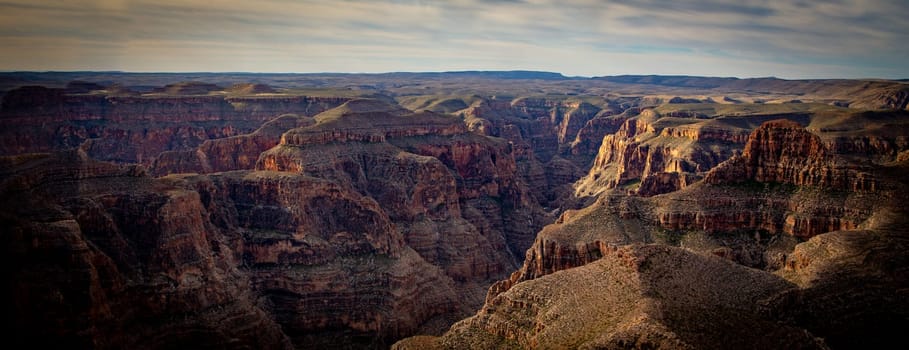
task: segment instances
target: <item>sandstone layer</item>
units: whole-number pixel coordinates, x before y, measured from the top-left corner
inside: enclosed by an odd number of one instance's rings
[[[519,285],[487,302],[477,315],[457,323],[441,338],[408,339],[394,345],[396,349],[459,348],[658,348],[687,349],[741,347],[770,348],[825,348],[823,342],[801,329],[781,323],[764,315],[761,306],[767,299],[795,288],[792,284],[776,276],[745,268],[717,257],[701,256],[678,248],[654,245],[634,245],[608,251],[603,258],[579,268],[561,271]]]
[[[5,92],[0,110],[0,123],[3,127],[0,154],[9,155],[33,152],[45,152],[81,147],[93,158],[126,163],[152,164],[161,152],[191,150],[207,140],[234,136],[254,131],[263,123],[282,114],[291,113],[310,116],[339,105],[349,99],[340,97],[317,97],[286,95],[233,95],[216,93],[217,87],[203,84],[176,84],[167,86],[156,92],[142,95],[122,95],[113,90],[95,90],[90,93],[70,93],[66,90],[39,86],[27,86]]]
[[[666,105],[645,109],[627,118],[616,133],[605,136],[589,173],[574,185],[578,196],[594,196],[603,191],[619,188],[645,197],[679,190],[696,182],[721,163],[734,156],[736,163],[750,156],[749,172],[758,171],[762,181],[824,186],[830,181],[840,188],[853,187],[869,190],[875,180],[859,174],[872,165],[893,160],[899,151],[909,146],[904,112],[859,112],[819,105],[761,107],[742,105],[733,107],[705,103],[674,106]],[[748,142],[749,136],[762,123],[777,119],[789,120],[786,124],[796,135],[783,135],[783,128]],[[788,148],[780,155],[785,159],[757,159],[764,156],[754,153],[760,148],[755,143],[768,143],[767,148]],[[779,164],[780,169],[760,169],[758,163]],[[849,176],[857,183],[843,184],[846,171],[856,173]],[[724,174],[742,180],[752,178],[747,174]],[[792,157],[806,156],[801,164],[790,164]],[[799,143],[790,145],[781,144],[782,139]],[[813,168],[814,174],[804,173]]]
[[[292,171],[330,180],[375,199],[395,222],[400,224],[408,242],[421,254],[459,279],[486,278],[504,273],[513,260],[512,255],[526,250],[543,221],[533,219],[543,215],[532,201],[525,183],[515,175],[515,161],[510,145],[494,139],[469,133],[458,119],[429,112],[416,113],[374,100],[354,100],[338,108],[316,116],[314,125],[285,132],[279,145],[261,155],[257,168],[264,170]]]
[[[17,347],[45,345],[78,348],[162,348],[190,346],[288,348],[292,345],[280,328],[258,304],[244,273],[238,269],[240,255],[234,254],[227,236],[209,224],[208,215],[197,192],[150,179],[135,167],[122,167],[89,159],[83,151],[73,151],[55,155],[36,155],[3,158],[2,208],[4,255],[12,264],[5,264],[4,301],[12,343]]]
[[[294,173],[249,171],[150,178],[138,166],[124,167],[92,160],[79,150],[55,155],[35,155],[3,158],[3,219],[10,234],[4,235],[9,258],[20,263],[5,268],[14,278],[5,282],[10,321],[16,325],[13,339],[16,344],[69,344],[74,347],[109,348],[151,348],[195,346],[275,348],[341,345],[360,347],[384,347],[400,337],[415,333],[429,321],[449,323],[477,304],[476,299],[465,299],[456,292],[476,294],[478,286],[456,282],[405,244],[404,236],[376,201],[335,183]],[[487,277],[467,275],[475,284]]]
[[[594,204],[581,210],[567,210],[556,223],[545,227],[527,252],[524,267],[490,288],[484,307],[473,317],[457,323],[442,337],[410,338],[396,344],[395,348],[457,348],[466,346],[483,348],[572,347],[692,348],[721,347],[743,341],[740,346],[817,348],[858,346],[858,338],[902,343],[893,327],[904,327],[909,309],[901,296],[909,282],[903,251],[909,232],[905,229],[907,185],[900,173],[908,167],[905,159],[873,164],[830,151],[820,138],[792,121],[770,121],[749,134],[744,152],[709,172],[706,180],[664,195],[641,197],[615,191],[604,192]],[[753,328],[776,337],[751,339]],[[636,277],[615,275],[629,266]],[[873,186],[854,186],[865,179],[874,179]],[[687,298],[708,296],[707,300],[694,302]],[[648,282],[661,285],[648,293]],[[709,319],[699,321],[694,318],[709,314]],[[827,174],[820,178],[799,174]],[[675,257],[658,262],[654,257]],[[687,309],[707,305],[705,310]],[[709,330],[696,328],[707,323]]]
[[[406,339],[398,347],[597,347],[713,348],[718,347],[842,347],[903,345],[896,336],[907,326],[906,221],[906,174],[909,152],[905,84],[895,82],[746,80],[681,77],[621,77],[585,79],[517,72],[502,74],[275,75],[247,76],[197,74],[179,80],[173,75],[84,73],[58,73],[68,79],[57,83],[54,73],[3,73],[0,144],[0,156],[0,217],[6,256],[4,298],[14,345],[101,348],[164,348],[200,346],[222,348],[382,348],[413,334],[442,335]]]

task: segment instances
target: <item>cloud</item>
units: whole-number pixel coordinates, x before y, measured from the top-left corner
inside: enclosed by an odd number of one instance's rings
[[[756,17],[763,17],[777,14],[776,9],[772,8],[764,1],[734,1],[736,2],[726,1],[709,0],[701,1],[671,1],[671,2],[656,0],[621,0],[614,2],[623,5],[640,9],[641,11],[652,12],[668,12],[698,14],[706,15],[715,14],[729,14],[739,16]]]
[[[373,72],[468,69],[539,69],[581,75],[673,72],[679,74],[809,77],[908,77],[904,62],[909,50],[903,43],[909,42],[909,7],[901,0],[861,0],[803,1],[733,0],[660,1],[530,0],[512,1],[466,0],[305,1],[101,0],[77,4],[67,1],[0,1],[0,69],[107,69],[173,71],[369,71]]]

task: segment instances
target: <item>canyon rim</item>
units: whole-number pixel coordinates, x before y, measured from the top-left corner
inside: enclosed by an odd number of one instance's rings
[[[13,346],[65,346],[79,348],[398,348],[844,348],[901,343],[907,319],[906,174],[909,160],[909,86],[898,81],[743,79],[659,76],[580,78],[537,72],[476,72],[373,74],[159,74],[75,72],[71,73],[2,73],[0,184],[5,264],[4,301]]]

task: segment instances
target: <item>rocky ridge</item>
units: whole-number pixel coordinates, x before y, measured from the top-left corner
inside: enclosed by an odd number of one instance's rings
[[[787,182],[777,177],[758,177],[756,169],[749,172],[747,162],[734,157],[709,172],[704,180],[685,189],[650,198],[644,198],[615,191],[603,193],[593,205],[580,210],[565,211],[557,221],[540,232],[521,269],[490,289],[490,295],[494,295],[517,283],[568,268],[583,265],[599,258],[608,247],[639,242],[685,243],[686,236],[714,242],[712,236],[747,233],[765,242],[762,250],[770,248],[765,241],[771,237],[790,236],[808,238],[825,232],[856,229],[876,212],[874,198],[895,196],[895,184],[841,188],[842,183],[851,183],[874,177],[871,167],[862,172],[846,172],[843,182]],[[856,169],[842,157],[824,152],[816,136],[793,121],[768,121],[751,134],[741,159],[754,159],[762,153],[767,169],[786,169],[787,164],[799,164],[806,172],[827,173],[824,162],[815,162],[817,169],[803,164],[815,158],[842,165],[842,169]],[[779,267],[781,257],[733,246],[733,250],[727,251],[720,244],[691,241],[694,249],[711,247],[718,249],[704,251],[735,258],[746,265]],[[816,153],[807,153],[799,148],[815,149]],[[767,135],[776,135],[772,142],[767,140]]]
[[[453,280],[406,245],[402,234],[375,201],[328,181],[291,173],[247,171],[148,178],[139,167],[124,167],[92,160],[79,150],[57,155],[38,155],[4,159],[4,220],[9,228],[7,256],[22,263],[5,268],[17,279],[4,282],[11,317],[19,321],[14,343],[25,344],[65,341],[76,347],[111,348],[123,347],[154,348],[195,345],[270,348],[321,346],[346,342],[351,346],[378,346],[415,332],[430,319],[460,314],[465,301],[455,296]],[[10,201],[24,191],[31,193],[28,204],[15,211]],[[73,265],[82,266],[78,279],[70,275]],[[50,326],[47,321],[60,322],[60,326]]]
[[[205,141],[194,149],[162,152],[156,157],[149,170],[154,175],[165,175],[175,173],[208,173],[235,170],[254,169],[260,154],[278,145],[284,132],[294,128],[315,124],[313,117],[300,116],[292,114],[285,114],[267,122],[252,133],[223,138],[211,139]]]
[[[708,275],[717,276],[743,265],[761,268],[729,278],[739,279],[750,274],[778,280],[784,288],[757,288],[770,293],[761,297],[756,310],[735,312],[738,316],[715,315],[708,323],[715,327],[749,320],[746,314],[759,315],[746,327],[731,327],[728,332],[740,338],[723,340],[730,343],[750,338],[739,330],[766,327],[766,332],[780,334],[772,346],[821,347],[854,344],[856,338],[883,336],[892,325],[882,324],[906,315],[904,304],[886,295],[906,286],[905,263],[881,265],[859,263],[851,257],[860,252],[875,251],[875,261],[899,261],[907,232],[901,223],[906,217],[898,203],[906,197],[906,184],[894,175],[906,167],[905,160],[874,165],[860,172],[844,171],[840,180],[801,181],[799,176],[763,176],[767,170],[747,170],[754,159],[766,169],[784,169],[770,174],[799,174],[785,169],[798,169],[840,164],[840,169],[857,169],[847,156],[824,151],[818,137],[792,121],[769,121],[750,134],[742,160],[731,159],[709,173],[706,180],[672,193],[646,198],[613,192],[603,193],[596,203],[579,211],[566,211],[557,222],[541,230],[522,267],[508,279],[491,286],[485,305],[475,316],[454,325],[443,337],[410,338],[396,344],[395,348],[452,348],[466,346],[518,348],[533,347],[715,347],[699,341],[725,339],[721,334],[698,339],[696,334],[685,335],[697,321],[666,322],[666,317],[686,317],[706,312],[681,311],[688,305],[685,292],[714,282],[694,282],[702,271],[724,259],[734,261]],[[661,293],[643,293],[644,297],[622,298],[638,289],[624,284],[619,290],[613,284],[630,278],[611,278],[598,272],[628,266],[621,258],[651,250],[672,250],[671,255],[698,257],[698,262],[668,263],[674,273],[639,278],[656,283],[669,283],[679,277],[683,283],[659,289],[667,298],[633,317],[621,318],[632,311],[613,309],[621,305],[637,305]],[[796,311],[811,309],[851,321],[827,321]],[[586,288],[614,291],[606,299],[584,300],[601,292],[566,293]],[[604,303],[594,310],[612,310],[601,314],[575,313],[579,307],[591,303]],[[724,295],[734,298],[748,294],[751,288],[734,288]],[[875,186],[857,187],[851,185],[864,178],[876,178]],[[745,297],[734,308],[752,308],[756,299]],[[641,272],[661,268],[659,264],[637,264]],[[867,291],[859,287],[873,276],[881,276]],[[874,327],[852,327],[853,322],[874,322]],[[859,300],[860,307],[835,300]],[[725,287],[708,287],[712,291],[693,294],[707,295]],[[718,302],[723,298],[716,297],[700,305]],[[679,245],[685,249],[670,248],[661,245]],[[711,312],[729,307],[716,305]],[[832,276],[842,268],[844,276]],[[691,276],[681,271],[692,268]],[[638,246],[642,242],[660,245]],[[740,282],[724,282],[726,287]]]
[[[5,139],[14,150],[82,148],[63,155],[4,157],[4,180],[15,193],[43,192],[33,211],[60,210],[80,213],[93,204],[75,198],[117,197],[138,182],[139,197],[115,200],[79,224],[88,247],[133,265],[134,259],[113,254],[134,238],[104,239],[137,231],[146,232],[139,244],[203,226],[210,248],[188,241],[169,242],[166,249],[234,257],[214,270],[202,269],[202,286],[222,275],[236,283],[213,282],[227,293],[216,297],[190,285],[156,315],[182,315],[185,333],[139,317],[137,324],[151,322],[150,332],[175,333],[150,342],[148,332],[126,337],[108,319],[92,316],[88,325],[60,327],[60,334],[23,331],[24,339],[70,340],[99,347],[135,346],[136,338],[152,347],[197,343],[215,346],[384,347],[402,336],[435,333],[482,305],[484,288],[516,267],[514,257],[528,248],[523,268],[490,290],[482,315],[453,328],[482,340],[464,343],[449,334],[440,339],[420,338],[430,344],[497,344],[529,346],[568,346],[557,319],[535,324],[532,329],[510,324],[525,314],[574,298],[553,288],[581,279],[608,289],[610,281],[589,281],[590,276],[561,277],[595,264],[616,265],[611,253],[652,262],[707,266],[721,274],[741,275],[709,261],[723,259],[783,276],[786,287],[757,283],[774,292],[757,307],[742,304],[735,294],[716,305],[748,316],[742,321],[804,347],[846,344],[853,335],[887,335],[877,318],[900,326],[902,306],[885,296],[903,281],[900,259],[890,247],[899,245],[901,213],[881,214],[906,192],[894,179],[908,157],[904,114],[890,111],[843,112],[841,107],[819,110],[812,102],[761,106],[733,99],[723,108],[704,95],[574,97],[445,97],[424,105],[431,111],[412,112],[382,101],[315,97],[304,107],[297,96],[259,84],[173,84],[159,90],[75,82],[60,93],[31,88],[7,92],[1,114],[17,136]],[[683,330],[691,320],[672,313],[693,314],[687,299],[665,294],[640,314],[644,320],[618,322],[631,333],[586,329],[582,334],[566,333],[590,346],[641,344],[703,347],[717,344]],[[97,230],[99,217],[118,217],[178,194],[190,204],[166,210],[159,221],[143,222],[137,214]],[[35,299],[85,290],[66,284],[60,271],[27,265],[9,269],[19,275],[49,276],[50,288],[34,290]],[[77,104],[131,100],[163,105],[124,119]],[[103,284],[88,293],[116,295],[116,302],[93,297],[90,308],[129,312],[128,304],[149,302]],[[637,299],[649,297],[667,274],[640,267],[618,273],[625,280],[640,280]],[[18,215],[20,208],[2,211],[17,232],[35,236],[38,214]],[[149,179],[140,168],[91,161],[89,157],[149,165],[149,174],[198,173]],[[191,213],[186,225],[156,229],[176,213]],[[56,131],[28,132],[64,120],[67,112],[77,120]],[[582,192],[570,185],[584,173],[595,157],[599,168],[590,170]],[[238,303],[199,303],[205,311],[182,304],[227,296]],[[833,320],[847,312],[843,322],[813,319],[808,310],[822,310]],[[164,268],[178,275],[191,263],[181,260]],[[679,246],[685,249],[653,250],[639,242]],[[88,319],[79,308],[59,320]],[[154,288],[130,276],[128,288]],[[843,331],[852,320],[875,325]],[[250,325],[232,338],[228,331],[239,323]],[[856,257],[873,250],[871,259],[843,258],[844,250]],[[26,318],[29,325],[42,325],[50,318]],[[160,269],[157,261],[129,271]],[[538,280],[542,292],[520,289]],[[218,99],[229,100],[231,109],[220,110]],[[859,279],[871,287],[861,291],[853,286]],[[561,212],[558,222],[533,235]],[[835,300],[859,300],[853,308]],[[63,205],[50,194],[62,190]],[[339,108],[311,103],[318,98]],[[759,123],[784,117],[792,122]],[[841,279],[829,273],[838,269],[845,271]]]
[[[279,145],[261,155],[256,168],[264,170],[292,171],[332,180],[377,200],[392,218],[404,224],[410,241],[427,243],[426,248],[417,250],[432,257],[442,253],[439,259],[459,265],[458,258],[447,255],[469,252],[496,257],[497,264],[470,267],[481,275],[501,273],[500,269],[510,265],[510,251],[515,253],[524,251],[543,222],[533,223],[533,218],[543,216],[531,201],[527,187],[515,174],[515,160],[509,145],[497,140],[468,133],[459,120],[426,112],[417,114],[376,101],[355,100],[336,109],[316,116],[316,125],[286,131]],[[447,250],[446,244],[428,244],[426,238],[440,236],[435,231],[462,232],[481,236],[473,239],[447,242],[456,247],[472,242],[482,242],[487,248]],[[506,246],[509,250],[496,252]]]
[[[702,256],[677,248],[653,245],[634,245],[610,250],[599,260],[575,269],[560,271],[519,285],[489,301],[477,314],[454,325],[442,338],[410,338],[396,344],[395,349],[516,348],[660,348],[689,349],[723,347],[772,347],[825,348],[823,342],[804,330],[788,325],[781,325],[763,314],[762,305],[775,295],[793,290],[794,286],[781,278],[742,267],[716,257]]]
[[[4,301],[11,330],[9,337],[15,346],[33,346],[37,344],[83,348],[155,348],[188,346],[289,348],[291,344],[279,327],[256,303],[245,276],[238,268],[239,262],[223,232],[211,229],[198,193],[148,178],[137,167],[124,167],[92,160],[82,151],[72,151],[55,155],[36,155],[3,158],[3,210],[5,256],[18,264],[5,266]]]
[[[162,152],[192,150],[207,140],[224,138],[249,133],[260,127],[262,123],[279,115],[289,113],[311,116],[344,103],[350,98],[279,95],[225,95],[208,91],[216,87],[204,85],[184,84],[162,88],[161,92],[136,96],[132,95],[122,96],[103,90],[96,93],[72,94],[63,89],[47,88],[39,86],[27,86],[5,92],[0,110],[0,123],[3,127],[0,154],[11,155],[32,152],[45,152],[81,147],[93,158],[118,162],[151,165]]]
[[[344,344],[355,346],[358,338],[368,339],[364,345],[377,346],[416,331],[430,318],[455,312],[459,306],[450,278],[446,278],[437,267],[429,264],[405,243],[404,238],[392,221],[374,200],[343,188],[333,182],[292,173],[261,171],[241,171],[179,178],[197,190],[207,206],[213,224],[235,234],[252,289],[265,301],[266,309],[298,348]]]
[[[529,199],[527,187],[515,175],[515,166],[510,147],[501,141],[469,133],[458,119],[439,115],[417,114],[372,100],[356,100],[315,118],[286,115],[271,121],[252,134],[207,141],[193,151],[163,153],[153,165],[153,173],[195,172],[209,175],[170,175],[151,181],[140,167],[133,166],[136,178],[151,184],[148,190],[184,191],[196,213],[191,225],[219,244],[200,255],[222,254],[233,259],[226,262],[242,295],[273,328],[279,323],[278,343],[304,347],[344,343],[356,347],[382,347],[401,337],[446,326],[479,306],[489,281],[500,278],[515,266],[511,251],[524,251],[544,221],[532,222],[543,215]],[[80,186],[84,179],[73,162],[61,162],[59,181]],[[13,182],[40,177],[19,168],[13,157],[7,174]],[[75,149],[81,164],[117,169],[116,165],[91,160],[86,151]],[[72,197],[106,196],[106,188],[77,189]],[[74,331],[82,342],[98,343],[103,336]],[[105,300],[95,300],[88,305],[130,312],[125,306],[107,305]],[[149,224],[152,231],[176,218],[169,214]],[[362,131],[382,131],[377,138],[349,137]],[[168,305],[166,313],[193,313],[192,309]],[[107,210],[115,211],[127,203],[115,200]],[[257,339],[247,339],[249,345],[271,347]],[[146,197],[140,195],[131,205],[141,207]],[[219,172],[258,166],[260,170]],[[251,157],[262,148],[272,148],[259,157]],[[170,249],[184,252],[187,248],[176,243]],[[123,345],[125,340],[112,340],[112,347]],[[69,210],[83,210],[79,200]],[[29,265],[16,273],[33,273]],[[40,212],[56,201],[35,207]],[[106,235],[134,230],[131,226]],[[84,236],[89,245],[102,244]],[[152,232],[145,240],[158,240]],[[89,222],[81,230],[93,230]],[[31,225],[21,230],[30,235]],[[103,181],[119,182],[116,176]],[[130,296],[119,295],[127,304]],[[204,342],[209,333],[199,335]],[[34,187],[47,185],[41,180]]]
[[[710,172],[705,178],[705,183],[712,184],[749,181],[782,183],[799,186],[811,186],[855,192],[874,192],[878,185],[870,171],[870,167],[863,167],[859,164],[848,164],[844,161],[838,161],[816,135],[812,134],[799,124],[790,120],[768,121],[754,132],[746,145],[742,154],[734,157]]]
[[[675,112],[662,114],[654,109],[644,109],[638,114],[626,120],[616,132],[604,137],[597,155],[587,175],[575,184],[577,194],[584,196],[595,195],[600,191],[623,187],[644,196],[649,196],[676,191],[696,182],[704,176],[706,172],[735,154],[743,148],[750,132],[760,121],[774,119],[772,115],[725,116],[713,117]]]

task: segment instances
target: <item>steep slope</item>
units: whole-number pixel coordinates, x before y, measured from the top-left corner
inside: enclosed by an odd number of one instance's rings
[[[579,268],[562,271],[519,285],[489,301],[477,315],[456,324],[441,338],[410,339],[397,343],[393,349],[434,348],[678,348],[825,348],[822,342],[803,330],[784,324],[762,315],[761,305],[770,297],[794,289],[793,285],[778,277],[739,266],[719,258],[701,256],[678,248],[654,245],[633,245],[608,251],[600,260]]]
[[[666,78],[625,83],[557,77],[514,82],[526,73],[472,74],[317,75],[257,75],[262,84],[236,84],[250,76],[198,74],[173,84],[176,76],[129,75],[90,81],[133,81],[126,85],[47,79],[48,87],[22,87],[4,92],[0,120],[0,154],[67,149],[64,153],[0,157],[0,212],[6,256],[4,293],[13,342],[25,346],[66,344],[72,347],[318,347],[382,348],[411,334],[442,334],[454,321],[483,310],[440,338],[413,338],[400,344],[435,346],[605,347],[648,346],[711,348],[727,344],[791,347],[886,345],[907,325],[905,210],[909,127],[907,111],[863,111],[856,108],[901,108],[906,99],[892,82],[728,80],[712,88]],[[149,168],[123,166],[94,161],[91,157]],[[761,331],[776,339],[754,339]]]
[[[487,277],[502,273],[511,265],[511,254],[525,250],[533,239],[533,233],[543,225],[541,220],[534,222],[533,218],[543,216],[530,198],[525,184],[515,174],[515,161],[510,147],[502,141],[469,133],[458,119],[427,112],[415,114],[404,109],[372,100],[354,100],[338,108],[316,116],[316,125],[286,131],[279,146],[262,154],[257,167],[264,170],[294,171],[333,181],[376,199],[393,220],[401,225],[416,250],[434,262],[446,262],[449,271],[462,280],[469,275]],[[454,238],[462,234],[472,235],[473,239]],[[451,235],[439,235],[438,232],[451,232]]]
[[[792,121],[770,121],[751,133],[744,152],[707,173],[706,180],[672,193],[647,198],[606,191],[593,205],[578,211],[566,211],[556,223],[541,230],[522,267],[509,278],[491,287],[484,307],[476,316],[456,324],[441,338],[410,338],[395,345],[400,348],[423,346],[448,348],[465,346],[488,347],[718,347],[744,340],[747,345],[770,341],[761,347],[795,347],[856,346],[864,339],[900,343],[898,328],[905,327],[909,308],[902,296],[908,284],[909,263],[903,255],[907,240],[905,201],[909,190],[901,174],[907,166],[907,156],[876,164],[831,151],[818,137]],[[638,276],[617,278],[614,274],[625,256],[635,256],[649,263],[635,265]],[[780,335],[772,340],[750,338],[752,328]],[[651,259],[646,251],[660,251],[676,258],[665,260]],[[639,241],[681,246],[684,250],[661,246],[637,246]],[[695,315],[718,311],[716,317],[699,321]],[[685,291],[694,291],[690,296],[711,298],[691,303]],[[750,279],[775,280],[776,288]],[[708,311],[692,311],[691,305],[708,305]],[[745,309],[722,315],[730,305]],[[650,283],[661,286],[653,293],[645,293]],[[585,304],[604,305],[579,313]],[[649,304],[639,312],[627,305]],[[653,294],[662,295],[662,299],[649,305]],[[639,285],[627,285],[628,280],[648,281]],[[873,178],[873,185],[854,185]],[[697,330],[706,323],[711,330]],[[826,174],[815,178],[803,174]],[[733,262],[720,264],[720,257]],[[724,286],[712,285],[719,279]]]
[[[791,245],[789,236],[808,238],[825,232],[858,228],[876,212],[880,203],[877,198],[897,196],[900,192],[897,183],[879,184],[873,167],[859,168],[844,157],[833,154],[820,144],[817,137],[791,121],[769,121],[750,134],[745,153],[721,164],[707,174],[706,179],[682,190],[655,197],[644,198],[615,191],[605,192],[593,205],[578,211],[566,211],[555,223],[544,228],[538,235],[533,249],[528,250],[524,266],[507,280],[496,285],[490,291],[491,295],[505,290],[514,284],[566,268],[583,265],[598,258],[607,246],[628,244],[636,242],[657,242],[687,246],[692,249],[723,255],[749,266],[779,268],[782,260],[774,251]],[[843,174],[841,182],[786,182],[776,177],[760,177],[757,171],[746,165],[766,158],[762,164],[768,169],[791,169],[793,164],[807,173],[832,174],[827,164],[839,164],[840,169],[854,169]],[[872,186],[842,188],[841,185],[864,181],[863,179],[875,179]],[[802,148],[814,149],[814,153],[803,153]]]
[[[198,193],[149,179],[136,167],[123,167],[91,160],[81,150],[55,155],[36,155],[2,159],[2,197],[3,245],[5,259],[16,264],[4,264],[3,300],[8,328],[7,338],[15,347],[60,346],[75,348],[158,348],[191,346],[289,348],[290,343],[277,324],[258,306],[244,274],[237,269],[239,256],[233,253],[227,235],[209,225]]]
[[[859,112],[831,106],[804,104],[778,105],[762,105],[750,104],[724,105],[703,103],[678,105],[668,104],[643,110],[627,119],[615,134],[607,135],[588,174],[575,184],[577,196],[591,196],[608,189],[619,188],[644,196],[648,196],[675,191],[694,183],[722,162],[745,150],[749,134],[764,122],[776,119],[788,119],[794,128],[808,127],[808,131],[799,131],[812,137],[804,147],[791,149],[783,157],[811,155],[814,162],[831,162],[820,158],[836,155],[858,170],[869,162],[877,163],[892,160],[900,150],[909,146],[907,139],[906,111]],[[826,168],[818,164],[802,164],[819,172],[827,172],[833,164],[827,164]],[[785,147],[777,140],[772,140],[772,147]],[[767,159],[768,163],[775,164],[780,159]],[[842,177],[842,174],[820,175],[811,175]],[[859,182],[873,181],[859,178]],[[825,154],[819,154],[823,147]],[[841,181],[831,179],[823,181]]]
[[[591,97],[559,96],[520,97],[496,96],[489,98],[473,95],[461,96],[406,98],[401,99],[403,105],[413,109],[427,109],[455,114],[461,116],[471,132],[481,135],[499,137],[510,142],[514,150],[518,174],[533,188],[546,189],[531,194],[541,206],[557,208],[572,193],[568,185],[576,180],[588,165],[604,134],[612,131],[617,123],[612,116],[621,112],[621,108],[601,98]],[[454,112],[451,106],[463,106]]]
[[[220,243],[191,257],[220,255],[231,257],[224,263],[232,274],[229,279],[273,330],[280,324],[276,337],[283,343],[301,347],[337,345],[356,347],[383,347],[404,336],[420,332],[435,333],[481,306],[487,286],[515,268],[514,252],[525,251],[546,217],[531,199],[526,185],[515,174],[515,162],[508,144],[499,139],[469,133],[459,119],[430,113],[419,114],[375,100],[355,100],[313,118],[288,115],[275,119],[252,134],[208,141],[183,159],[178,152],[165,153],[155,164],[155,173],[194,171],[207,174],[169,175],[152,181],[135,166],[137,182],[148,183],[130,203],[115,200],[81,227],[82,232],[95,230],[92,225],[115,212],[155,206],[144,202],[165,194],[185,193],[190,207],[168,211],[172,215],[194,215],[192,225],[209,245]],[[106,197],[105,181],[118,182],[119,177],[101,176],[87,191],[82,176],[64,161],[59,180],[75,189],[61,198],[71,211],[82,212],[95,191]],[[124,236],[139,230],[151,231],[134,245],[145,247],[158,241],[158,227],[178,219],[167,215],[150,223],[137,216],[152,215],[142,211],[122,223],[146,222],[147,228],[113,226],[102,236],[120,243],[104,253],[117,255]],[[53,322],[70,322],[81,316],[54,316],[58,305],[36,313],[35,327]],[[33,177],[11,158],[7,176],[12,186]],[[92,326],[102,333],[85,335],[87,342],[103,342],[104,335],[120,331],[107,323]],[[117,166],[90,160],[85,152],[77,149],[78,160],[104,168]],[[126,295],[116,312],[131,313],[130,303],[143,303]],[[21,224],[26,235],[33,234],[31,218],[25,215]],[[31,299],[25,299],[16,316],[33,311]],[[126,334],[124,340],[111,340],[114,347],[140,340]],[[35,207],[36,213],[58,205],[56,199]],[[110,308],[103,300],[86,303],[92,308]],[[10,201],[3,215],[19,218]],[[164,314],[195,312],[168,306]],[[161,341],[181,341],[180,335],[167,333]],[[202,276],[195,286],[207,289],[209,277]],[[272,147],[252,162],[252,155],[259,148]],[[261,169],[227,172],[216,171],[252,166]],[[167,247],[179,255],[189,249],[178,245]],[[90,245],[107,245],[90,236],[83,238]],[[199,343],[209,342],[207,333],[199,335]],[[14,236],[10,245],[18,246],[22,237]],[[150,322],[141,318],[134,323],[140,325]],[[212,310],[213,317],[227,317]],[[118,293],[101,288],[102,293]]]
[[[50,155],[28,155],[1,159],[3,203],[0,212],[5,227],[3,236],[6,257],[19,263],[3,267],[9,277],[2,285],[14,343],[23,346],[65,344],[78,348],[152,348],[193,346],[271,348],[339,346],[384,347],[400,337],[448,324],[479,302],[454,293],[476,293],[477,285],[455,285],[452,279],[406,245],[402,234],[375,201],[334,183],[294,173],[248,171],[149,178],[137,167],[124,167],[92,160],[82,151]]]
[[[300,116],[293,114],[285,114],[267,122],[252,133],[222,138],[206,140],[194,149],[175,151],[166,151],[159,154],[151,165],[149,171],[154,175],[158,176],[177,173],[206,173],[235,170],[249,170],[254,168],[260,154],[277,145],[280,141],[281,135],[287,130],[316,123],[312,117]]]
[[[843,160],[838,161],[823,144],[818,136],[811,134],[798,123],[786,120],[780,120],[766,123],[752,135],[741,156],[736,156],[710,172],[705,179],[705,183],[712,184],[747,181],[770,182],[802,186],[813,186],[854,192],[873,191],[877,188],[877,182],[870,173],[870,167],[864,164],[848,164]]]
[[[9,155],[33,152],[45,152],[80,147],[95,159],[150,165],[161,152],[193,149],[207,140],[227,137],[253,132],[265,122],[280,115],[290,113],[311,116],[341,104],[349,99],[344,97],[316,97],[282,94],[258,95],[229,95],[210,84],[185,83],[168,85],[157,92],[138,95],[123,95],[114,90],[95,90],[90,93],[69,93],[63,89],[28,86],[5,92],[0,110],[0,154]]]
[[[295,346],[304,348],[328,346],[381,347],[386,343],[415,332],[425,322],[434,317],[458,312],[460,305],[451,282],[437,267],[429,264],[405,244],[403,236],[375,201],[328,181],[293,173],[260,171],[239,171],[200,176],[169,178],[197,190],[208,210],[212,223],[225,232],[232,232],[243,258],[242,270],[248,274],[252,288],[263,301],[265,309],[291,338]]]

